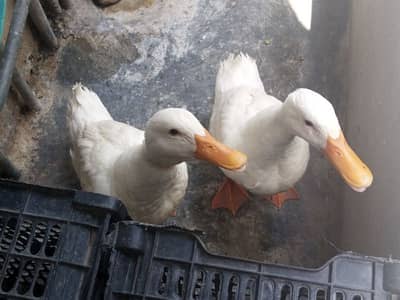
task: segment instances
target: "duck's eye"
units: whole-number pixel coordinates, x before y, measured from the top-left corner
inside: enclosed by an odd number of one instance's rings
[[[305,120],[305,124],[310,127],[313,127],[314,125],[311,121],[307,120]]]
[[[170,129],[169,132],[169,134],[174,136],[179,134],[179,131],[176,129]]]

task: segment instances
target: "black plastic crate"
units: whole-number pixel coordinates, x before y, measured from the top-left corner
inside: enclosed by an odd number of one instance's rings
[[[0,299],[91,299],[95,282],[95,277],[99,266],[101,246],[110,225],[110,217],[120,210],[120,201],[111,198],[95,194],[69,190],[60,190],[1,180],[0,185]]]
[[[109,237],[111,249],[108,272],[109,277],[105,293],[105,300],[162,299],[243,299],[248,300],[259,299],[304,300],[309,299],[322,300],[326,299],[347,300],[382,300],[392,299],[390,293],[385,291],[383,287],[400,288],[399,263],[390,264],[379,258],[359,256],[349,253],[336,256],[319,269],[307,269],[268,264],[213,255],[209,254],[196,236],[180,229],[146,225],[130,222],[120,222],[113,233]],[[385,272],[387,276],[384,280],[384,270],[388,265],[393,272]]]

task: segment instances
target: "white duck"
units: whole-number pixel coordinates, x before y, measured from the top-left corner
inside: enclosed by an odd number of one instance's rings
[[[236,56],[231,55],[221,63],[216,80],[215,102],[210,123],[210,132],[218,139],[227,145],[245,153],[249,159],[245,169],[238,171],[222,170],[228,178],[221,187],[214,198],[212,204],[213,208],[224,207],[230,209],[233,215],[248,197],[247,191],[257,195],[264,196],[280,208],[285,200],[299,198],[293,186],[304,175],[309,159],[309,144],[323,151],[349,185],[355,190],[361,192],[371,185],[373,177],[370,171],[349,146],[344,137],[333,107],[329,101],[317,93],[307,89],[299,89],[291,93],[284,102],[266,94],[254,60],[246,55],[240,54]]]
[[[178,204],[182,201],[188,182],[187,166],[184,162],[195,158],[206,160],[220,167],[233,170],[243,167],[246,161],[246,156],[229,148],[215,140],[191,113],[183,109],[170,108],[159,111],[147,122],[145,132],[134,127],[113,120],[113,119],[96,94],[80,84],[76,84],[73,88],[73,95],[69,104],[67,119],[71,142],[70,152],[73,164],[83,189],[116,197],[124,203],[131,217],[142,222],[155,223],[160,223],[173,214]]]

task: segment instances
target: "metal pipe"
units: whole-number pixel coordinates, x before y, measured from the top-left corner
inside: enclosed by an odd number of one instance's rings
[[[21,172],[17,169],[15,167],[0,151],[0,177],[5,178],[17,179],[21,176]]]
[[[29,15],[39,34],[41,39],[45,43],[47,47],[53,49],[58,47],[58,42],[56,37],[51,27],[43,9],[39,1],[40,0],[31,0],[29,11]]]
[[[21,40],[22,33],[26,22],[30,0],[16,0],[13,13],[8,35],[3,54],[0,59],[0,110],[1,110],[6,100],[10,86],[17,55],[18,49],[20,48]]]
[[[59,2],[62,8],[65,9],[70,9],[72,6],[72,1],[70,0],[59,0]]]
[[[12,79],[12,84],[14,87],[19,93],[21,97],[22,101],[18,101],[18,105],[22,106],[30,111],[36,111],[40,110],[40,105],[38,100],[32,91],[30,87],[24,79],[17,68],[18,67],[15,67],[13,72]],[[0,57],[2,56],[3,52],[1,45],[0,46]]]
[[[15,88],[19,93],[21,97],[22,101],[22,106],[26,108],[30,111],[36,111],[40,110],[40,105],[38,100],[29,86],[20,73],[17,68],[15,68],[13,74],[12,79],[12,83]]]

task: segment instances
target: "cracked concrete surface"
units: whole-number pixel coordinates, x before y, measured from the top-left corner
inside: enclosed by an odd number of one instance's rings
[[[122,1],[117,5],[104,9],[96,8],[90,0],[85,0],[76,5],[63,16],[52,21],[60,42],[60,48],[54,53],[43,51],[22,51],[19,64],[42,102],[43,108],[38,115],[20,116],[15,108],[6,109],[1,115],[10,114],[9,120],[1,134],[5,141],[2,145],[10,157],[24,171],[22,180],[45,185],[78,188],[79,184],[73,170],[68,154],[69,143],[65,127],[66,104],[70,95],[71,84],[80,80],[97,93],[116,120],[122,121],[142,128],[149,117],[163,107],[185,107],[194,113],[204,125],[208,124],[212,102],[216,72],[219,62],[231,52],[246,52],[255,57],[267,92],[281,99],[297,87],[307,87],[318,91],[330,99],[337,108],[340,116],[346,104],[345,83],[347,18],[345,1],[314,1],[312,26],[309,32],[301,26],[287,1],[269,0],[150,0]],[[336,241],[340,225],[340,200],[338,196],[343,184],[319,152],[313,152],[307,173],[298,186],[302,201],[290,201],[279,212],[268,203],[254,200],[243,206],[235,218],[225,210],[210,210],[210,200],[222,179],[219,169],[200,163],[190,165],[190,184],[187,194],[175,220],[180,225],[205,231],[203,239],[212,252],[272,262],[305,266],[319,266],[335,253],[327,240]]]

